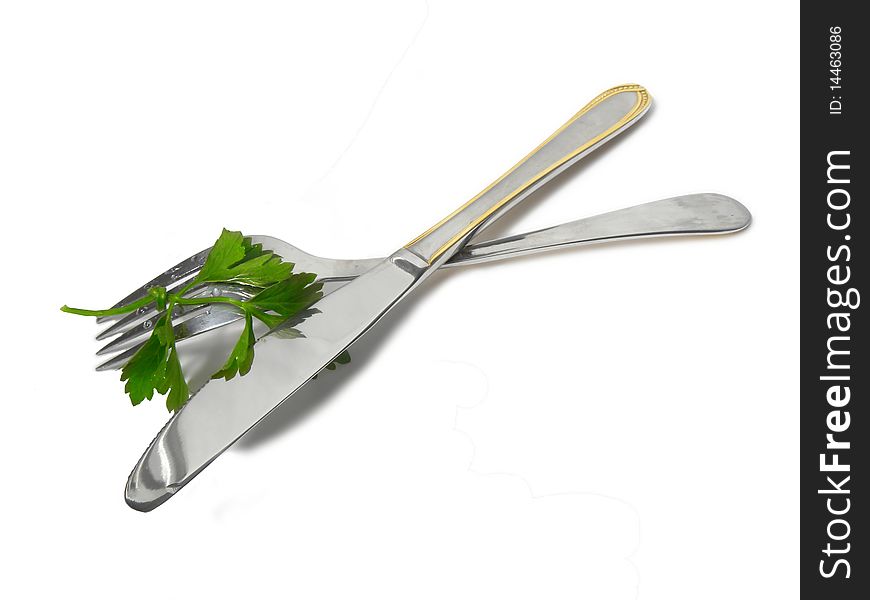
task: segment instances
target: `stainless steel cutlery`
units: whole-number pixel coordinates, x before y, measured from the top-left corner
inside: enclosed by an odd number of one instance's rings
[[[695,194],[652,202],[533,232],[470,244],[487,226],[548,181],[631,126],[646,113],[652,103],[648,92],[640,85],[623,85],[603,92],[506,173],[458,209],[388,257],[379,259],[339,260],[316,257],[274,237],[256,236],[252,239],[296,265],[295,270],[316,273],[321,281],[332,283],[331,290],[307,310],[260,337],[255,344],[256,358],[249,374],[226,381],[214,379],[193,393],[189,401],[172,417],[149,446],[128,478],[126,495],[129,506],[146,512],[162,504],[261,420],[326,367],[438,268],[468,265],[566,247],[646,237],[737,232],[750,224],[750,213],[736,200],[717,194]],[[102,354],[118,353],[98,369],[119,368],[131,358],[158,317],[157,307],[147,306],[115,322],[97,336],[101,339],[115,338],[98,352]],[[215,310],[192,305],[179,308],[172,316],[177,341],[189,338],[233,322],[240,317],[231,310]],[[119,302],[118,307],[144,297],[150,286],[179,286],[197,273],[208,253],[207,249],[176,265]],[[192,288],[191,297],[210,295],[245,297],[244,285]]]
[[[440,267],[445,268],[496,261],[564,248],[643,238],[718,234],[738,232],[748,226],[751,220],[750,212],[734,199],[720,194],[701,193],[655,201],[527,233],[467,245]],[[295,265],[297,271],[317,273],[318,280],[340,286],[375,267],[383,258],[348,260],[331,259],[311,255],[284,241],[268,236],[251,236],[252,242],[261,244]],[[98,355],[117,354],[99,365],[96,370],[120,369],[141,346],[161,314],[152,304],[117,321],[99,334],[96,339],[115,338],[97,351]],[[176,306],[173,312],[176,341],[188,339],[240,320],[242,315],[230,305]],[[181,283],[195,275],[209,253],[207,249],[188,258],[142,286],[125,298],[124,303],[139,299],[150,287]],[[244,286],[219,284],[202,287],[191,292],[191,297],[214,296],[247,298],[251,291]]]

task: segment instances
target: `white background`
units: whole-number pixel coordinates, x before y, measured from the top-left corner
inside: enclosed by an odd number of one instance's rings
[[[798,485],[798,11],[787,2],[480,2],[371,0],[367,2],[2,2],[0,10],[0,194],[4,223],[2,509],[0,596],[8,597],[169,598],[788,598],[797,596]],[[95,373],[94,322],[58,312],[60,304],[104,307],[163,268],[210,244],[222,227],[278,236],[316,254],[338,257],[380,256],[394,250],[484,187],[602,90],[627,81],[647,85],[657,104],[637,127],[494,227],[492,233],[518,232],[659,198],[700,191],[724,192],[747,204],[756,221],[737,236],[605,246],[438,274],[355,349],[353,364],[318,381],[157,511],[143,515],[127,508],[121,495],[128,472],[167,416],[161,399],[132,409],[115,374]]]

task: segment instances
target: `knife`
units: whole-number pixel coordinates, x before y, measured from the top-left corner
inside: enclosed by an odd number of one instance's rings
[[[549,180],[635,123],[651,107],[651,98],[643,86],[629,84],[609,89],[596,97],[539,146],[479,194],[360,277],[315,303],[302,319],[292,321],[293,336],[283,324],[262,337],[255,344],[256,359],[249,374],[228,381],[212,380],[192,395],[188,403],[171,418],[143,454],[127,481],[126,502],[135,510],[150,511],[169,499],[224,451],[330,363],[479,232]]]

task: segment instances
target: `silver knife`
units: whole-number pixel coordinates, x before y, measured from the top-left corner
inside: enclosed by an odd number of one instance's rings
[[[642,86],[631,84],[613,88],[601,93],[527,156],[471,200],[361,276],[312,305],[304,319],[293,321],[291,337],[281,325],[261,338],[255,345],[256,359],[249,374],[228,381],[212,380],[192,396],[186,405],[171,418],[143,454],[127,481],[126,501],[134,510],[149,511],[165,502],[224,451],[330,363],[478,233],[543,184],[635,123],[651,106],[651,97]]]

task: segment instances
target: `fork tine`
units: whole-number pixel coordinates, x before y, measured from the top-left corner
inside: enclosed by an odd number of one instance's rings
[[[98,350],[97,355],[104,355],[126,349],[140,337],[149,334],[159,318],[164,315],[165,311],[158,313],[155,308],[150,316],[139,323],[131,326],[115,339]],[[201,286],[197,288],[197,293],[188,296],[194,298],[203,298],[211,296],[225,296],[236,299],[242,300],[252,295],[252,290],[246,286],[233,284],[216,284],[211,286]],[[201,313],[204,305],[176,305],[173,309],[172,322],[177,325]]]
[[[160,286],[168,287],[173,284],[175,284],[199,271],[212,248],[208,248],[188,258],[159,275],[136,290],[115,304],[112,308],[120,307],[140,299],[144,296],[151,287]],[[101,323],[111,320],[117,319],[117,317],[97,317],[97,322]]]
[[[151,304],[143,311],[138,311],[125,317],[109,328],[111,332],[103,337],[114,335],[118,337],[97,351],[97,355],[102,355],[118,351],[129,346],[130,342],[138,337],[149,333],[158,319],[164,312],[157,313],[156,305]],[[244,285],[234,284],[217,284],[207,285],[203,284],[195,287],[185,294],[186,298],[201,298],[217,296],[226,296],[241,300],[248,298],[255,293],[255,289]],[[172,320],[177,323],[193,316],[200,305],[175,305],[173,312]]]
[[[198,306],[198,314],[173,327],[176,342],[185,340],[240,320],[244,317],[231,308],[225,305],[216,305],[209,310]],[[125,365],[145,342],[142,341],[101,364],[96,367],[97,371],[120,369]]]
[[[122,317],[104,330],[97,334],[96,339],[101,340],[109,338],[126,332],[139,326],[147,319],[153,318],[157,313],[156,303],[152,303]],[[200,294],[206,285],[198,285],[185,294],[186,297],[194,297]],[[185,283],[182,282],[175,286],[166,290],[170,293],[177,292]]]
[[[139,323],[129,328],[115,339],[105,345],[95,353],[100,356],[123,350],[129,347],[140,337],[149,334],[157,320],[167,313],[164,311],[157,312],[155,309],[150,316]],[[174,306],[172,318],[174,323],[179,319],[189,316],[202,307],[202,305],[193,306],[188,305],[184,306]]]
[[[96,367],[96,371],[103,371],[121,369],[127,363],[143,344],[141,343],[133,347],[100,364]]]

